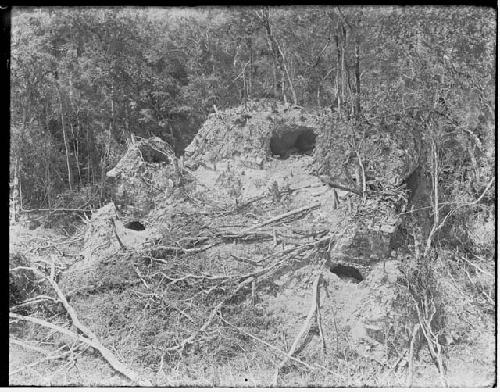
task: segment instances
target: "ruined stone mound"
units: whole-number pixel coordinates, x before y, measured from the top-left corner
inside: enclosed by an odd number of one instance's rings
[[[283,104],[275,100],[263,99],[212,114],[203,125],[192,142],[185,150],[186,163],[194,166],[201,163],[207,163],[239,155],[243,159],[255,159],[266,160],[270,157],[286,158],[291,154],[311,154],[315,146],[318,126],[318,120],[321,112]]]
[[[175,157],[174,151],[168,143],[157,137],[147,139],[137,138],[138,140],[133,139],[129,144],[126,152],[115,167],[106,173],[107,178],[117,178],[123,175],[129,175],[138,170],[138,166],[144,166],[148,164],[161,163],[170,164],[174,161]]]
[[[132,219],[139,219],[145,216],[154,206],[156,201],[170,197],[175,194],[175,189],[191,181],[191,176],[183,169],[182,164],[176,157],[172,148],[168,143],[157,137],[147,139],[135,138],[130,142],[127,150],[116,166],[106,174],[113,189],[113,200],[122,214],[127,215]]]
[[[138,251],[147,240],[149,233],[137,234],[137,230],[127,234],[126,226],[120,221],[115,205],[111,202],[102,207],[94,213],[86,229],[82,254],[83,258],[63,272],[60,282],[60,287],[67,293],[77,293],[87,290],[103,289],[112,287],[134,279],[136,275],[129,259],[129,251]],[[136,228],[140,222],[132,222]]]

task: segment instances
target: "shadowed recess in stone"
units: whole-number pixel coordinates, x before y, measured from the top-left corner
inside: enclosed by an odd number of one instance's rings
[[[133,230],[140,231],[145,230],[145,227],[141,222],[137,221],[131,221],[124,225],[125,228]]]
[[[335,274],[341,278],[347,278],[352,279],[358,283],[364,280],[364,278],[358,269],[354,267],[346,265],[339,264],[335,264],[330,267],[330,272],[334,273]]]
[[[306,127],[288,127],[284,130],[283,128],[276,130],[270,141],[270,147],[273,155],[280,155],[281,158],[286,159],[293,153],[306,154],[312,153],[316,143],[316,136],[312,128]]]

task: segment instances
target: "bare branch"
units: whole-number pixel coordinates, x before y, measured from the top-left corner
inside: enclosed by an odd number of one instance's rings
[[[106,348],[98,341],[91,339],[85,337],[54,324],[41,319],[36,318],[29,316],[24,316],[11,312],[10,311],[9,317],[19,320],[28,321],[59,332],[69,336],[76,340],[79,340],[94,348],[100,352],[105,360],[117,371],[132,381],[142,386],[151,386],[152,384],[148,381],[142,381],[138,375],[120,362],[110,350]]]
[[[275,387],[278,383],[278,379],[280,370],[285,366],[289,359],[293,357],[297,351],[300,343],[304,337],[306,337],[310,330],[312,320],[315,314],[319,313],[319,291],[318,287],[322,277],[320,272],[313,284],[311,306],[307,317],[303,324],[302,328],[297,335],[289,351],[287,356],[278,366],[275,373],[274,382]],[[324,345],[324,339],[323,342]]]
[[[320,205],[320,203],[314,203],[314,204],[296,209],[291,211],[272,218],[243,230],[238,234],[241,235],[246,233],[251,232],[256,229],[278,221],[291,216],[295,215],[314,209],[318,208]]]

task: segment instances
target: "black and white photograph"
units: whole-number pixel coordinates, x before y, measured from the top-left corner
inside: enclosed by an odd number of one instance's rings
[[[36,387],[150,387],[249,388],[368,387],[388,388],[495,387],[497,383],[496,223],[497,4],[490,6],[332,6],[179,6],[175,7],[101,6],[37,6],[9,8],[10,51],[7,56],[10,82],[8,337],[8,385]]]

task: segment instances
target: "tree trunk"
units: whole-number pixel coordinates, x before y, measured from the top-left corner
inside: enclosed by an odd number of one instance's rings
[[[26,112],[26,108],[23,104],[22,111],[22,122],[24,129],[26,126],[27,122],[26,120],[27,116]]]
[[[62,96],[59,88],[57,87],[58,94],[59,98],[60,108],[60,113],[62,128],[63,138],[65,150],[66,159],[66,163],[68,172],[68,177],[69,187],[71,191],[72,189],[72,174],[71,170],[69,154],[69,150],[67,138],[64,121],[64,113],[62,100]]]
[[[90,184],[91,184],[91,168],[90,149],[90,141],[88,128],[86,134],[87,144],[86,142],[87,148],[87,183]]]
[[[77,168],[78,176],[78,187],[82,186],[81,185],[81,166],[79,160],[79,139],[80,131],[78,115],[78,107],[75,103],[74,94],[73,81],[71,75],[69,79],[70,85],[70,101],[73,112],[74,111],[77,123],[77,129],[78,133],[75,134],[72,120],[70,123],[70,127],[73,139],[73,143]]]
[[[282,91],[283,101],[285,105],[288,105],[288,102],[286,94],[285,83],[285,75],[282,69],[281,71],[281,83]]]
[[[341,116],[341,108],[343,104],[342,98],[341,77],[341,60],[342,56],[341,55],[340,38],[337,31],[337,36],[336,34],[335,39],[337,50],[337,62],[336,83],[337,107],[339,115]]]
[[[10,185],[11,185],[10,212],[11,210],[12,214],[10,221],[12,224],[18,221],[18,217],[19,205],[18,201],[19,195],[18,188],[19,184],[18,175],[18,165],[19,159],[17,159],[14,168],[14,176],[13,180]]]
[[[125,104],[125,120],[124,118],[125,123],[125,127],[127,135],[126,138],[130,137],[130,132],[129,115],[129,111],[128,106],[129,105]]]
[[[355,116],[356,120],[359,120],[361,115],[361,107],[360,102],[361,98],[360,75],[360,64],[359,42],[357,37],[356,36],[355,51],[355,82],[356,86],[355,105]]]
[[[253,48],[252,39],[251,37],[247,39],[247,44],[249,48],[249,52],[250,66],[249,70],[248,87],[248,96],[251,100],[253,92],[252,90],[253,84]]]
[[[436,142],[433,135],[431,137],[431,161],[432,165],[431,178],[433,190],[432,198],[433,214],[433,225],[427,239],[425,248],[424,255],[428,254],[431,248],[433,238],[436,233],[440,228],[439,215],[439,167],[438,152]]]
[[[48,122],[48,107],[46,99],[44,103],[44,104],[45,124],[45,130],[48,130],[49,127]]]
[[[114,134],[115,118],[115,114],[114,95],[114,86],[112,83],[111,88],[111,118],[110,131],[113,135]]]
[[[265,29],[269,50],[271,51],[273,58],[273,74],[274,84],[273,89],[275,97],[280,97],[280,90],[281,90],[283,98],[286,99],[285,95],[284,74],[284,69],[282,59],[280,55],[279,47],[275,38],[273,34],[270,21],[269,10],[268,8],[265,8],[260,15],[261,21]]]
[[[245,111],[247,110],[247,99],[248,93],[247,89],[248,87],[246,81],[246,66],[244,66],[243,71],[243,99],[244,103]]]
[[[80,175],[80,187],[82,184],[82,179],[81,175],[82,167],[82,163],[79,162],[80,152],[80,138],[82,135],[82,127],[80,121],[80,113],[79,115],[80,110],[77,104],[76,105],[76,119],[77,123],[78,137],[76,145],[77,151],[76,150],[77,155],[77,159],[79,167]]]
[[[74,132],[74,128],[72,123],[70,120],[70,126],[71,132],[73,139],[73,143],[75,155],[76,164],[77,168],[78,176],[78,188],[80,185],[81,173],[79,160],[78,153],[78,145],[77,147],[78,139]]]
[[[290,88],[294,105],[297,105],[297,99],[295,89],[290,76],[290,73],[286,64],[286,60],[283,52],[277,41],[276,40],[276,45],[277,45],[282,63],[283,68],[286,74]],[[284,80],[283,82],[283,90],[284,88]]]
[[[273,75],[273,97],[275,98],[279,97],[279,83],[277,79],[277,75],[275,62],[273,59],[272,77]]]
[[[50,168],[49,166],[50,164],[47,160],[45,163],[45,178],[46,182],[45,191],[47,199],[47,204],[49,209],[50,209],[52,205],[51,200],[51,195],[52,191],[50,175]]]
[[[345,102],[346,92],[346,78],[345,55],[345,43],[346,45],[345,36],[345,30],[343,26],[340,26],[340,52],[341,56],[340,61],[340,83],[341,89],[342,109]]]

